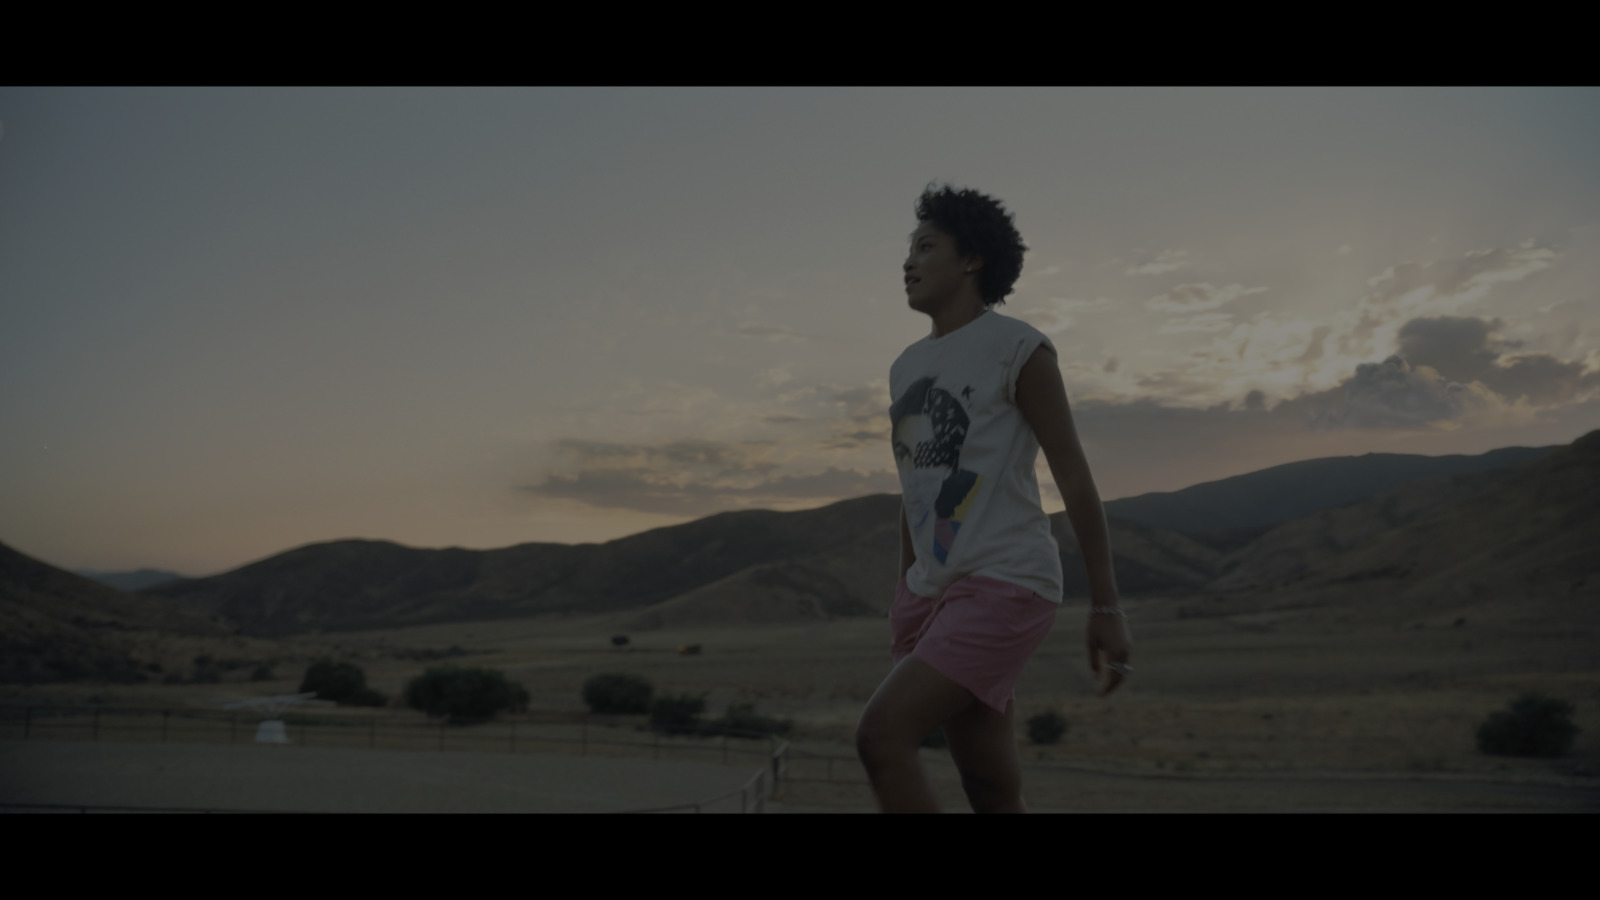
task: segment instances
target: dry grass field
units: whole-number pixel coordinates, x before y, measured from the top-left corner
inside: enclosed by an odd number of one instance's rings
[[[1039,810],[1600,810],[1600,626],[1589,603],[1467,606],[1407,617],[1373,602],[1197,617],[1195,598],[1127,600],[1135,645],[1133,678],[1112,698],[1097,698],[1083,652],[1081,608],[1068,605],[1017,689],[1017,716],[1029,804]],[[289,639],[189,638],[170,642],[174,668],[193,655],[274,661],[275,681],[247,681],[244,667],[223,684],[6,686],[2,699],[9,706],[52,703],[195,708],[213,697],[294,692],[308,661],[325,654],[362,666],[370,686],[393,697],[427,667],[446,663],[499,669],[529,689],[535,710],[582,712],[581,687],[589,676],[614,671],[643,675],[662,693],[705,694],[710,717],[732,703],[754,703],[759,713],[795,721],[793,771],[818,778],[786,785],[779,810],[866,811],[873,805],[852,757],[851,736],[859,710],[888,668],[886,623],[880,619],[632,632],[626,649],[611,647],[616,620],[558,617],[456,624]],[[1581,732],[1569,755],[1559,760],[1505,759],[1478,753],[1473,734],[1484,718],[1527,690],[1573,702]],[[1056,746],[1034,746],[1020,736],[1026,718],[1051,709],[1065,715],[1070,730]],[[929,768],[952,811],[963,807],[953,771],[941,751],[928,750]],[[522,754],[570,754],[572,745],[538,748],[532,728],[523,732]],[[415,658],[453,647],[466,652],[433,661]],[[700,655],[679,655],[682,644],[700,644]],[[825,767],[839,784],[822,782]]]

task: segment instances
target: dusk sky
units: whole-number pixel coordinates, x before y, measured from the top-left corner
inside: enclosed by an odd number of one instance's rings
[[[308,543],[359,537],[430,548],[601,541],[734,508],[802,509],[898,487],[888,433],[888,366],[931,323],[907,307],[901,277],[916,197],[930,180],[975,188],[1004,200],[1030,250],[1004,313],[1050,335],[1102,498],[1171,490],[1296,460],[1373,452],[1448,454],[1566,443],[1600,425],[1600,89],[1279,89],[270,89],[0,88],[0,542],[64,569],[162,568],[211,576]],[[1062,508],[1041,458],[1047,510]]]

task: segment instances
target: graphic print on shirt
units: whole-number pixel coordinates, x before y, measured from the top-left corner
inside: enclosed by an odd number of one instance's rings
[[[891,406],[893,447],[897,463],[902,472],[908,524],[916,534],[931,524],[934,529],[933,549],[939,562],[945,563],[973,499],[977,494],[983,478],[975,472],[960,468],[960,456],[971,420],[953,394],[935,385],[936,378],[928,377],[915,381]]]

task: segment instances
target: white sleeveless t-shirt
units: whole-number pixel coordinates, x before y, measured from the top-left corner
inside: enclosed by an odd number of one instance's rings
[[[891,435],[916,560],[907,574],[907,586],[917,594],[937,599],[957,579],[977,575],[1021,585],[1058,604],[1062,601],[1063,582],[1059,551],[1041,504],[1034,467],[1040,445],[1016,404],[1016,383],[1022,367],[1041,344],[1055,349],[1046,336],[1028,324],[990,310],[945,336],[926,338],[908,347],[891,366]]]

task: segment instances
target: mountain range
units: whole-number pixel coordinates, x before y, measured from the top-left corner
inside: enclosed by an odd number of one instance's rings
[[[785,622],[883,614],[891,598],[898,552],[899,496],[883,493],[798,512],[744,511],[724,513],[599,544],[530,543],[492,550],[416,549],[385,541],[345,540],[306,545],[213,577],[167,581],[130,594],[51,567],[0,545],[0,614],[7,658],[25,649],[39,660],[54,640],[78,647],[137,625],[186,633],[238,633],[263,637],[561,613],[609,614],[619,631],[715,624]],[[1564,447],[1509,448],[1474,457],[1408,457],[1380,454],[1290,464],[1165,494],[1146,495],[1106,503],[1119,587],[1124,595],[1232,598],[1326,597],[1376,590],[1433,604],[1512,589],[1551,596],[1600,595],[1600,434],[1597,430]],[[1064,513],[1050,517],[1061,551],[1069,603],[1087,595],[1084,568]]]

